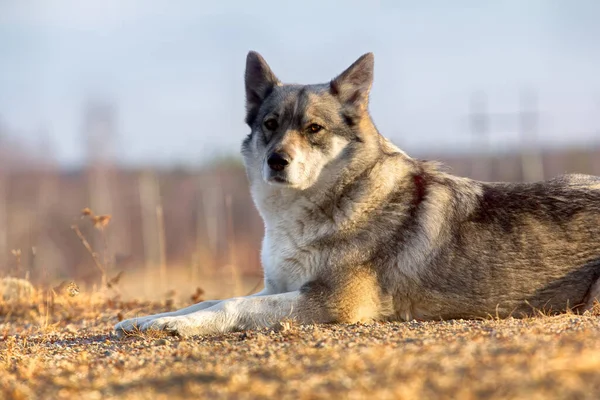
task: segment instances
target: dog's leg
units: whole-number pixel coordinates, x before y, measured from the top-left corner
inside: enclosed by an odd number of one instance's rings
[[[178,316],[166,316],[150,320],[142,324],[140,328],[142,331],[151,330],[164,330],[170,333],[185,336],[214,334],[231,331],[267,327],[288,317],[297,319],[302,313],[301,299],[303,295],[298,291],[279,294],[259,296],[242,297],[225,300],[209,308]]]
[[[303,324],[315,323],[344,322],[348,323],[376,319],[382,314],[382,302],[374,275],[355,269],[351,274],[336,279],[318,280],[307,283],[301,290],[271,295],[242,297],[226,300],[206,309],[179,316],[167,316],[150,320],[141,325],[141,330],[162,330],[182,336],[205,335],[241,330],[265,328],[288,318]]]
[[[194,304],[185,308],[170,312],[160,313],[158,314],[124,320],[115,325],[114,329],[120,334],[127,332],[134,332],[139,330],[144,324],[157,319],[165,317],[177,317],[200,311],[214,306],[224,301],[225,300],[209,300]],[[267,289],[263,289],[263,290],[249,296],[250,297],[266,295],[270,293]]]

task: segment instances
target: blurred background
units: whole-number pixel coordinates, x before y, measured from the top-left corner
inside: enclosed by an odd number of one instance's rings
[[[119,280],[124,292],[150,296],[175,288],[187,295],[197,286],[222,295],[244,294],[261,284],[259,252],[263,226],[250,197],[238,150],[245,135],[243,75],[247,50],[260,51],[283,82],[312,83],[329,81],[365,52],[374,51],[376,60],[375,81],[371,97],[371,111],[380,131],[414,157],[438,159],[449,165],[454,173],[483,180],[534,181],[567,172],[600,173],[600,3],[594,0],[427,1],[326,1],[156,1],[144,0],[0,1],[0,275],[24,276],[41,285],[73,279],[85,288]]]

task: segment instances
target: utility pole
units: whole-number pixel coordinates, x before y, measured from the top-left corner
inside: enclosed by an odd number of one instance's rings
[[[103,214],[112,212],[108,174],[112,160],[113,143],[115,136],[115,110],[111,105],[103,102],[91,101],[86,106],[84,113],[84,137],[86,141],[87,151],[87,161],[90,181],[89,194],[89,205],[94,212]]]
[[[87,147],[88,206],[97,214],[114,214],[111,179],[114,174],[112,166],[113,159],[114,141],[116,133],[116,111],[112,104],[101,101],[91,101],[86,104],[83,119],[83,134]],[[106,244],[97,234],[91,239],[95,250],[100,253],[109,243],[111,253],[115,251],[115,247],[122,244],[119,239],[124,239],[113,234],[108,237]],[[105,267],[108,271],[114,263],[111,255],[105,254]]]
[[[593,141],[594,150],[593,148],[592,152],[592,173],[596,175],[600,175],[600,118],[599,120],[600,112],[600,95],[596,96],[595,109],[597,110],[596,117],[596,122],[597,126],[595,129],[595,133]]]
[[[470,111],[469,115],[470,127],[473,142],[473,150],[471,170],[471,178],[482,180],[494,180],[493,171],[490,167],[492,161],[490,143],[492,123],[494,123],[494,127],[500,126],[503,130],[507,129],[517,131],[519,135],[521,148],[522,180],[527,181],[536,181],[544,179],[543,159],[538,144],[538,135],[539,115],[536,91],[521,91],[519,99],[519,111],[506,113],[490,113],[488,109],[488,99],[485,93],[481,92],[474,93],[470,100]]]
[[[524,90],[520,92],[519,104],[520,102],[519,121],[519,133],[521,144],[521,159],[523,175],[523,180],[530,182],[544,180],[544,170],[543,161],[538,142],[538,131],[539,117],[537,93],[530,90]]]
[[[490,115],[488,111],[488,101],[486,93],[482,92],[476,92],[472,94],[470,101],[470,112],[469,117],[473,152],[471,166],[471,176],[473,179],[490,180],[489,156],[490,122]]]

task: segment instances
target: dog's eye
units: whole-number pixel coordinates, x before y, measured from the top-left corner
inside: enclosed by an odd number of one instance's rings
[[[265,128],[271,131],[277,129],[278,125],[277,121],[274,119],[269,119],[264,122],[264,124]]]
[[[317,124],[311,124],[310,126],[309,124],[308,131],[311,133],[317,133],[323,129],[323,127]]]

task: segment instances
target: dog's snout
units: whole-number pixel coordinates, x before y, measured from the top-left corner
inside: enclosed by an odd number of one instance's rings
[[[291,157],[287,153],[283,152],[275,152],[269,156],[267,162],[270,168],[275,171],[281,171],[286,168],[286,166],[291,162]]]

